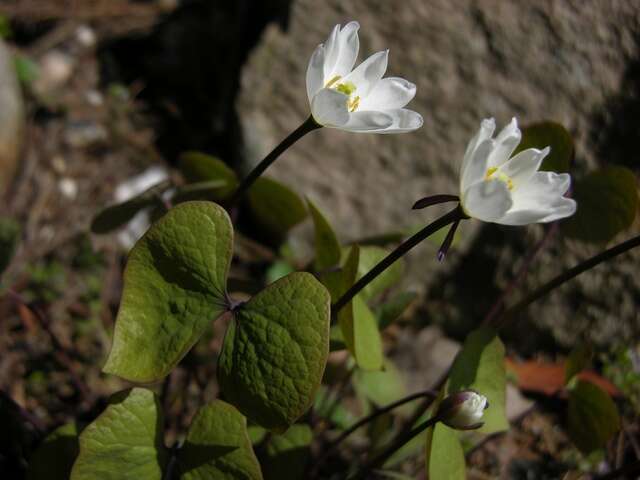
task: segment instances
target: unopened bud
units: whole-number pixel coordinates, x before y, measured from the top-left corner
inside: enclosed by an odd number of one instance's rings
[[[489,405],[486,397],[472,390],[467,390],[454,393],[446,397],[440,404],[437,415],[442,423],[452,428],[462,430],[472,430],[480,427],[485,423],[481,421],[485,410]]]

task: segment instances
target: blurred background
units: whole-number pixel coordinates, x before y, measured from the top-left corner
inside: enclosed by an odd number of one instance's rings
[[[216,155],[238,171],[245,173],[310,114],[304,80],[308,58],[337,22],[360,21],[360,61],[378,50],[390,49],[388,76],[404,77],[417,85],[417,96],[408,107],[423,114],[425,125],[415,133],[387,136],[359,135],[322,128],[299,141],[268,172],[320,206],[345,242],[417,228],[442,213],[436,208],[415,212],[410,208],[418,198],[435,193],[457,193],[457,172],[467,143],[483,118],[495,117],[500,127],[516,116],[522,126],[550,119],[565,126],[575,139],[575,157],[570,171],[576,176],[610,165],[626,166],[637,175],[640,167],[637,144],[640,133],[640,3],[635,1],[365,0],[240,0],[223,2],[202,0],[0,0],[0,215],[14,219],[21,227],[20,245],[2,280],[47,315],[45,324],[4,296],[0,301],[0,390],[13,402],[32,413],[45,430],[72,418],[79,412],[90,420],[108,395],[125,384],[101,374],[118,305],[127,246],[117,234],[98,236],[88,233],[92,217],[116,199],[116,190],[152,167],[171,172],[181,152],[195,150]],[[444,263],[436,262],[437,243],[425,242],[411,254],[401,289],[415,292],[417,298],[400,323],[384,333],[388,354],[398,366],[407,385],[423,389],[437,379],[466,333],[486,315],[544,236],[546,241],[511,298],[515,299],[583,259],[605,249],[605,244],[580,242],[540,227],[510,228],[470,221],[463,224],[457,242]],[[631,359],[624,372],[640,377],[638,358],[640,279],[637,251],[585,274],[532,306],[504,336],[511,357],[553,367],[576,345],[592,343],[599,353],[598,369],[615,368],[620,358]],[[532,403],[514,388],[516,429],[472,454],[478,478],[554,478],[576,462],[555,410],[557,398],[534,389],[552,408],[531,413]],[[213,333],[187,361],[207,365],[194,374],[180,369],[174,382],[194,387],[194,402],[216,396],[214,357],[221,340]],[[292,231],[286,242],[300,259],[312,254],[312,229],[308,221]],[[189,415],[184,399],[172,403],[176,431]],[[264,276],[266,256],[255,266],[238,266],[240,277]],[[632,226],[610,243],[639,233],[637,215]],[[639,435],[630,416],[632,439]],[[254,247],[248,227],[247,251]]]

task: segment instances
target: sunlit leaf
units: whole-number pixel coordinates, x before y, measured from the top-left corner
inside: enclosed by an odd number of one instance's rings
[[[479,431],[486,433],[492,433],[507,430],[509,426],[505,410],[506,393],[505,352],[504,346],[493,329],[482,327],[469,334],[455,360],[450,373],[447,388],[447,395],[462,390],[473,389],[487,397],[490,406],[485,412],[483,417],[484,425]]]
[[[324,372],[329,350],[330,298],[328,292],[311,274],[297,271],[273,283],[235,310],[234,318],[227,331],[218,364],[218,379],[225,397],[252,421],[266,428],[276,431],[283,431],[305,412],[312,403]]]
[[[71,480],[136,480],[144,478],[146,480],[161,480],[168,460],[168,454],[163,444],[163,422],[161,409],[158,399],[151,391],[140,388],[120,392],[112,396],[106,409],[97,419],[86,427],[79,437],[80,453],[72,468]]]
[[[220,400],[217,400],[200,408],[196,414],[190,426],[185,442],[178,455],[178,463],[181,474],[181,480],[217,479],[224,480],[259,480],[263,478],[258,461],[253,451],[252,444],[247,432],[246,419],[236,408]]]
[[[152,382],[161,379],[179,362],[211,324],[225,309],[226,278],[233,250],[233,230],[228,216],[223,208],[212,202],[187,202],[173,208],[148,231],[136,244],[130,254],[124,276],[124,289],[115,328],[113,343],[104,371],[137,382]]]
[[[427,459],[427,465],[429,478],[435,479],[462,480],[466,479],[466,463],[463,449],[459,439],[458,432],[441,423],[437,423],[427,437],[426,455]]]

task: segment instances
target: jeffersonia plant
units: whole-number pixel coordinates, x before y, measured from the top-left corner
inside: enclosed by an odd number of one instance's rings
[[[422,127],[422,116],[403,107],[415,96],[416,86],[401,78],[385,78],[388,51],[376,53],[355,68],[359,24],[353,22],[336,26],[325,43],[317,47],[310,60],[306,80],[312,116],[277,147],[242,182],[222,161],[192,151],[183,155],[179,166],[185,183],[164,182],[127,203],[111,207],[97,216],[91,229],[102,234],[126,223],[140,209],[150,209],[158,219],[130,251],[124,275],[124,291],[104,372],[138,384],[151,384],[165,379],[215,321],[226,323],[226,332],[216,366],[221,398],[199,408],[186,435],[168,449],[164,442],[163,406],[153,391],[140,386],[113,395],[103,413],[79,433],[79,451],[66,460],[72,479],[232,479],[373,478],[378,472],[392,469],[402,452],[419,443],[430,478],[464,479],[465,459],[459,429],[491,434],[506,430],[504,346],[498,335],[499,329],[526,306],[587,269],[639,245],[638,237],[612,248],[563,273],[509,309],[499,311],[469,335],[446,375],[432,390],[405,396],[398,390],[386,395],[384,388],[399,384],[393,364],[385,358],[380,331],[403,312],[414,297],[391,292],[403,273],[400,258],[427,237],[448,226],[438,256],[442,261],[453,242],[457,224],[469,218],[507,225],[553,222],[576,214],[577,219],[566,225],[567,234],[589,242],[589,212],[580,208],[591,201],[583,182],[619,192],[623,208],[612,208],[608,240],[631,224],[636,210],[635,179],[621,168],[576,181],[579,203],[565,196],[571,186],[567,171],[574,152],[570,136],[559,124],[537,124],[521,133],[514,118],[494,139],[495,121],[484,120],[461,161],[459,195],[438,192],[415,202],[414,209],[454,201],[456,207],[391,250],[379,245],[361,244],[342,245],[326,217],[310,200],[302,200],[286,186],[261,175],[278,156],[304,134],[322,126],[357,132],[385,133],[408,132]],[[315,229],[315,257],[302,272],[282,260],[277,280],[249,296],[231,294],[227,278],[235,250],[233,221],[239,211],[248,212],[269,237],[281,240],[289,229],[310,215]],[[423,400],[402,427],[387,428],[361,460],[330,466],[341,446],[360,426],[371,425],[418,398]],[[339,389],[321,388],[330,349],[348,351],[346,382],[351,382],[367,408],[376,407],[360,420],[351,419],[339,403]],[[582,397],[604,411],[602,396],[583,386],[572,396],[574,419],[587,416]],[[327,449],[320,453],[309,450],[314,437]],[[75,439],[79,430],[74,426],[67,435]]]

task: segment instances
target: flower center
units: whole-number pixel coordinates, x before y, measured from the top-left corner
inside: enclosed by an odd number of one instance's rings
[[[349,81],[342,83],[338,83],[341,78],[340,74],[333,77],[326,83],[325,88],[332,88],[339,92],[344,94],[348,97],[347,102],[347,107],[350,112],[354,112],[358,108],[360,101],[360,97],[352,95],[357,88],[355,84]]]
[[[491,167],[487,169],[485,176],[485,181],[498,180],[504,182],[507,186],[510,191],[513,190],[514,186],[512,179],[507,175],[502,172],[495,173],[498,171],[498,167]]]

